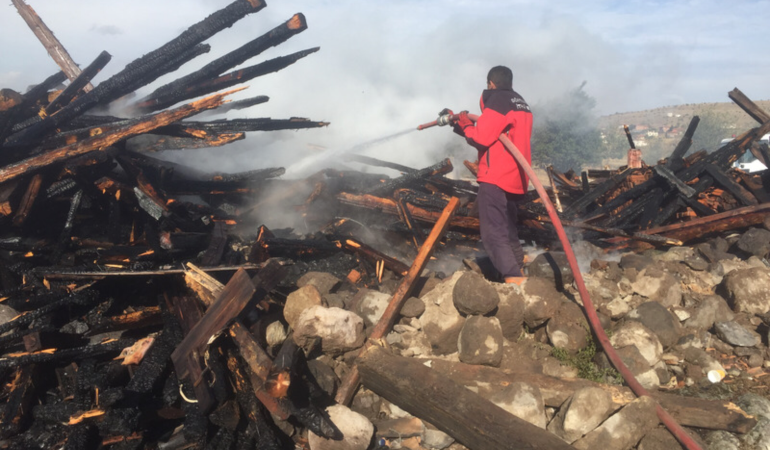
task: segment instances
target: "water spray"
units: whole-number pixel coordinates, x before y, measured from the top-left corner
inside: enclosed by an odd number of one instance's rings
[[[532,168],[521,153],[505,134],[500,134],[499,140],[529,177],[546,209],[563,247],[586,313],[590,325],[608,358],[621,374],[628,385],[637,396],[650,396],[649,392],[640,384],[633,374],[622,361],[610,341],[601,324],[582,277],[576,257],[556,210],[543,186],[540,182]],[[680,443],[690,450],[702,450],[689,434],[656,402],[656,411],[659,418]],[[435,126],[445,126],[456,122],[459,118],[459,114],[443,114],[435,121],[417,126],[417,130],[421,130]],[[474,122],[478,119],[478,115],[468,114],[468,118]]]

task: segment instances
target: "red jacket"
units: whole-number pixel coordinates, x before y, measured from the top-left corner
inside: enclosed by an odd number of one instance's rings
[[[482,112],[475,125],[466,126],[463,130],[464,135],[469,143],[478,149],[479,167],[477,181],[493,184],[510,193],[521,194],[526,193],[528,188],[528,177],[498,138],[504,131],[531,165],[531,155],[530,142],[533,120],[529,106],[519,94],[511,90],[494,89],[484,91],[481,96],[480,105]]]

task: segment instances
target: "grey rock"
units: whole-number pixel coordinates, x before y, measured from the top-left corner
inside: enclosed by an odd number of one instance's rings
[[[610,393],[598,387],[586,387],[578,390],[562,405],[554,418],[549,422],[547,429],[567,442],[572,443],[597,427],[609,416],[613,409],[612,397]]]
[[[707,330],[711,328],[715,321],[729,321],[733,319],[734,315],[726,301],[722,297],[715,295],[705,295],[700,301],[693,311],[689,319],[684,322],[684,327],[693,328],[697,330]]]
[[[720,430],[712,431],[707,434],[705,440],[709,450],[739,450],[743,447],[741,441],[734,435],[726,431]]]
[[[766,256],[770,251],[770,231],[759,228],[751,228],[742,235],[736,243],[735,245],[738,249],[746,254],[753,255],[762,258]]]
[[[453,300],[455,307],[461,314],[470,315],[485,315],[491,312],[498,306],[499,300],[499,296],[496,290],[491,283],[475,272],[464,272],[455,285],[453,291]]]
[[[496,405],[517,417],[541,428],[545,429],[546,425],[545,416],[545,408],[542,395],[538,387],[524,382],[514,382],[492,395],[489,400]]]
[[[640,322],[657,336],[664,349],[668,348],[677,342],[679,337],[681,328],[679,321],[664,307],[660,303],[654,302],[648,302],[641,305],[628,313],[626,317]]]
[[[19,315],[18,311],[11,307],[6,305],[0,304],[0,326],[10,321]]]
[[[425,304],[426,309],[419,319],[421,326],[435,354],[447,354],[456,352],[459,335],[465,320],[455,308],[452,298],[452,293],[457,280],[462,276],[462,272],[456,272],[455,274],[444,280],[421,298]]]
[[[751,269],[735,270],[726,275],[721,286],[725,289],[727,299],[731,306],[735,312],[746,312],[754,314],[764,314],[770,311],[770,269],[766,268],[749,268]]]
[[[350,406],[352,410],[366,417],[375,418],[377,417],[381,410],[381,406],[383,402],[382,398],[370,390],[361,387],[354,396]]]
[[[757,423],[752,430],[751,430],[743,437],[743,441],[752,449],[761,450],[770,450],[770,419],[764,416],[758,418]]]
[[[419,281],[416,284],[415,289],[413,293],[417,298],[422,298],[435,287],[442,282],[442,279],[431,276],[429,277],[421,277]]]
[[[393,279],[388,280],[384,280],[380,283],[378,287],[378,291],[384,294],[391,296],[395,293],[401,281]]]
[[[758,417],[764,417],[770,420],[770,400],[754,393],[747,393],[738,398],[735,402],[742,410],[751,415]]]
[[[455,442],[455,439],[449,435],[439,430],[430,429],[426,429],[423,435],[421,445],[430,449],[435,449],[439,450],[447,448]]]
[[[682,301],[682,290],[680,282],[675,277],[668,273],[661,270],[655,266],[649,266],[641,271],[631,285],[634,292],[653,301],[660,303],[667,308],[674,306],[680,305]]]
[[[729,322],[717,322],[714,326],[716,334],[722,340],[734,346],[753,347],[760,343],[760,336],[748,330],[733,320]]]
[[[323,305],[323,300],[321,295],[317,288],[313,285],[309,284],[296,290],[288,295],[283,309],[284,318],[291,328],[295,328],[296,321],[303,311],[311,307]]]
[[[618,325],[610,339],[611,344],[617,349],[631,345],[637,347],[642,355],[648,362],[652,366],[660,360],[663,350],[661,343],[655,334],[638,321],[629,320],[625,321]]]
[[[550,341],[554,347],[562,348],[573,354],[577,353],[580,349],[585,347],[589,336],[588,329],[588,325],[581,308],[575,303],[563,301],[552,318],[547,322],[546,329]]]
[[[693,347],[690,347],[683,350],[682,353],[685,361],[698,366],[705,372],[712,370],[724,370],[724,368],[721,364],[702,349]]]
[[[347,296],[337,293],[330,293],[322,296],[323,300],[328,307],[336,307],[344,309],[346,308],[346,302]]]
[[[654,264],[654,259],[648,256],[633,253],[629,253],[622,256],[620,260],[619,265],[622,269],[626,269],[631,268],[641,271],[650,265]]]
[[[657,427],[659,421],[656,411],[656,402],[651,397],[641,397],[626,405],[618,412],[605,421],[597,428],[572,444],[576,449],[587,450],[591,449],[614,450],[624,450],[632,447],[648,432]]]
[[[311,450],[367,450],[374,434],[374,426],[367,418],[343,405],[335,404],[326,409],[330,419],[340,431],[345,438],[342,440],[336,440],[328,439],[318,436],[311,431],[308,432],[308,443]]]
[[[377,323],[382,316],[390,301],[391,295],[385,293],[369,290],[360,298],[355,310],[364,320],[367,327],[370,327]]]
[[[537,256],[528,266],[528,272],[529,276],[537,277],[552,280],[557,290],[561,290],[566,286],[572,284],[574,280],[574,276],[569,266],[568,261],[564,252],[544,252]]]
[[[520,337],[523,329],[525,301],[520,288],[517,286],[509,284],[500,283],[495,286],[500,299],[495,316],[499,319],[504,338],[514,341]]]
[[[330,273],[322,272],[315,272],[311,271],[306,273],[299,278],[296,284],[299,288],[309,285],[315,286],[322,295],[330,293],[341,284],[341,280]]]
[[[365,340],[363,319],[354,313],[338,308],[326,308],[322,306],[314,306],[302,312],[297,320],[293,337],[297,345],[305,349],[310,349],[319,339],[323,353],[340,354],[361,347]]]
[[[672,434],[665,428],[655,428],[645,435],[639,443],[637,449],[640,450],[678,450],[683,448]]]
[[[411,318],[419,317],[425,310],[425,303],[420,299],[416,297],[409,297],[405,302],[400,311],[401,316]]]
[[[534,329],[545,323],[549,318],[553,316],[565,297],[557,291],[550,280],[534,277],[529,277],[523,286],[524,298],[524,322],[530,329]]]
[[[501,362],[503,353],[503,336],[499,320],[495,317],[471,316],[467,318],[458,338],[458,348],[460,361],[468,364],[473,364],[495,366],[499,366]]]
[[[334,397],[338,385],[340,381],[334,371],[329,365],[318,359],[315,359],[307,361],[308,368],[313,377],[322,390],[327,393],[330,397]]]

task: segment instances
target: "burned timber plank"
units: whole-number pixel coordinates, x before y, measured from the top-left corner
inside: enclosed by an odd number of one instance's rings
[[[571,204],[565,211],[565,216],[570,217],[579,215],[594,202],[610,191],[618,186],[632,173],[637,171],[633,169],[627,169],[619,174],[611,177],[594,188]]]
[[[395,201],[391,199],[378,197],[366,194],[361,195],[351,193],[343,192],[337,195],[337,199],[342,203],[374,210],[378,210],[391,215],[398,216],[398,208]],[[407,207],[414,218],[423,222],[430,223],[435,223],[441,215],[439,212],[428,211],[413,205],[407,202]],[[451,219],[450,223],[450,227],[455,228],[463,228],[475,230],[479,230],[479,219],[475,217],[457,216]]]
[[[182,119],[203,110],[214,108],[224,103],[224,97],[235,91],[230,91],[208,97],[172,110],[166,111],[146,117],[128,126],[119,129],[109,134],[96,136],[87,140],[47,152],[40,155],[31,157],[16,163],[10,164],[0,169],[0,183],[13,179],[24,174],[29,173],[60,161],[91,152],[105,149],[119,141],[135,135],[146,133],[154,129]]]
[[[369,335],[369,339],[376,340],[384,338],[391,329],[397,319],[402,306],[415,288],[416,282],[426,265],[435,247],[448,228],[451,219],[459,206],[459,199],[453,196],[450,200],[417,254],[407,274],[401,281],[383,313]],[[342,382],[336,396],[337,403],[347,404],[351,401],[359,383],[360,377],[357,367],[354,366]]]
[[[763,124],[770,121],[770,115],[752,101],[741,91],[737,88],[735,88],[728,93],[728,97],[732,100],[751,117],[761,124]]]
[[[470,448],[479,450],[484,449],[572,449],[570,445],[545,430],[516,417],[494,404],[412,358],[394,356],[379,347],[371,346],[358,357],[358,366],[365,386],[394,404],[416,416],[429,422]]]
[[[106,64],[111,60],[112,56],[104,50],[96,59],[79,74],[45,109],[45,114],[48,115],[52,114],[70,102],[79,93],[81,89],[85,92],[89,92],[93,88],[90,84],[90,80],[97,75]]]
[[[714,178],[715,182],[732,194],[735,198],[746,206],[756,205],[759,203],[755,197],[747,190],[741,186],[732,178],[719,168],[712,164],[706,164],[705,168],[706,172]]]
[[[578,390],[587,387],[599,387],[610,394],[615,410],[631,402],[638,397],[628,387],[598,383],[583,379],[566,379],[530,372],[474,365],[431,358],[416,361],[427,365],[455,382],[468,388],[477,388],[479,393],[486,397],[515,381],[519,381],[538,386],[542,394],[545,405],[558,408]],[[755,425],[756,421],[729,401],[703,399],[662,392],[654,392],[650,395],[683,426],[745,433]]]

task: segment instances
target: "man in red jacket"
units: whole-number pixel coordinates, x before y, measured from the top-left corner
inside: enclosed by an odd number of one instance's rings
[[[480,102],[482,113],[475,124],[468,118],[466,111],[462,112],[454,125],[455,132],[465,137],[468,143],[478,150],[478,169],[477,180],[479,185],[477,204],[479,212],[481,240],[493,264],[506,282],[520,284],[523,279],[522,269],[524,253],[518,237],[517,224],[518,203],[522,201],[528,189],[528,176],[498,139],[501,134],[505,133],[531,165],[530,142],[533,120],[529,106],[521,96],[512,89],[512,72],[508,67],[496,66],[489,71],[487,78],[487,89],[483,91]]]

